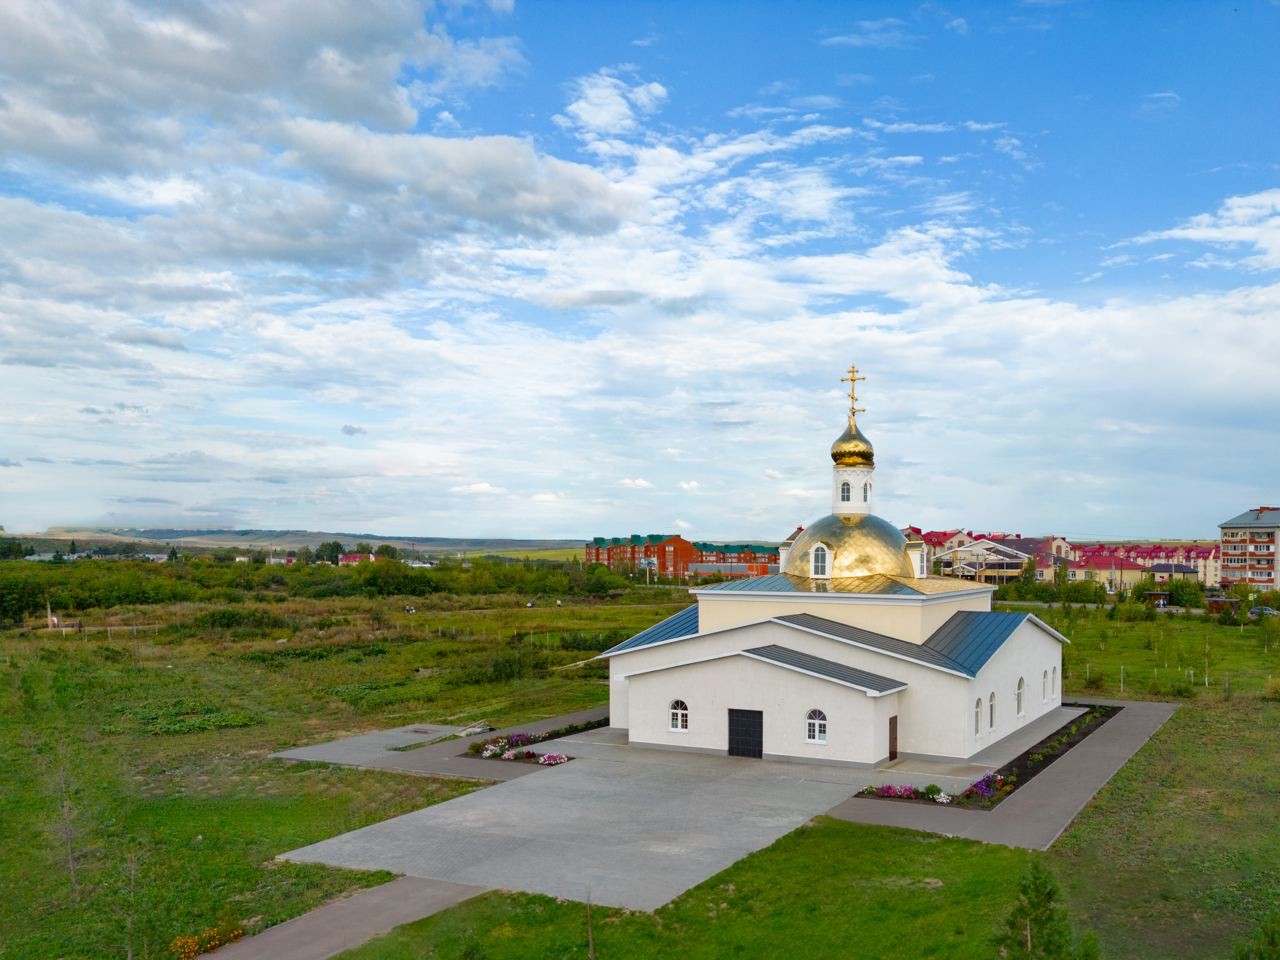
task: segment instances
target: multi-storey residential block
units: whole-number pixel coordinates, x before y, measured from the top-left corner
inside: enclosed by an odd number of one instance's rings
[[[779,558],[778,547],[755,543],[726,543],[690,542],[678,535],[649,534],[610,538],[597,537],[584,545],[584,562],[606,564],[613,570],[641,570],[647,567],[662,577],[682,579],[692,575],[753,576],[776,572]]]
[[[1256,509],[1247,511],[1219,525],[1221,536],[1221,567],[1222,583],[1227,586],[1244,582],[1261,590],[1277,590],[1276,563],[1277,536],[1280,532],[1280,508],[1261,506]]]

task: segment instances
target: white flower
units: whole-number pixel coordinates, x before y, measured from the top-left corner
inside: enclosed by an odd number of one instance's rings
[[[935,802],[941,804],[949,804],[951,801],[951,796],[944,792],[939,794],[934,797]]]

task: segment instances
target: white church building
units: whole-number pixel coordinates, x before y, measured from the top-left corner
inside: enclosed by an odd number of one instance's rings
[[[929,575],[921,542],[908,542],[898,529],[873,514],[874,448],[856,424],[858,369],[849,369],[849,424],[833,445],[832,511],[782,547],[778,574],[692,588],[697,603],[599,655],[610,663],[610,725],[627,730],[629,743],[720,754],[878,766],[903,756],[953,761],[971,758],[1059,705],[1063,636],[1031,614],[992,612],[990,585]]]

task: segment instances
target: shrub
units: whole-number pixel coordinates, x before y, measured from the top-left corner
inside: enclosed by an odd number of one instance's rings
[[[942,789],[936,784],[929,784],[924,789],[924,795],[932,799],[943,793]]]
[[[1084,680],[1083,685],[1086,689],[1093,690],[1099,690],[1103,688],[1105,684],[1105,677],[1102,671],[1092,671],[1088,677]]]

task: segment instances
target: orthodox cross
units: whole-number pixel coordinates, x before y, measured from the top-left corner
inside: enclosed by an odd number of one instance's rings
[[[856,385],[858,381],[864,381],[866,377],[858,374],[858,369],[855,364],[851,364],[847,376],[841,378],[841,383],[850,383],[850,390],[848,395],[850,400],[850,412],[851,416],[855,415],[859,412],[865,412],[865,408],[861,408],[857,406]]]

